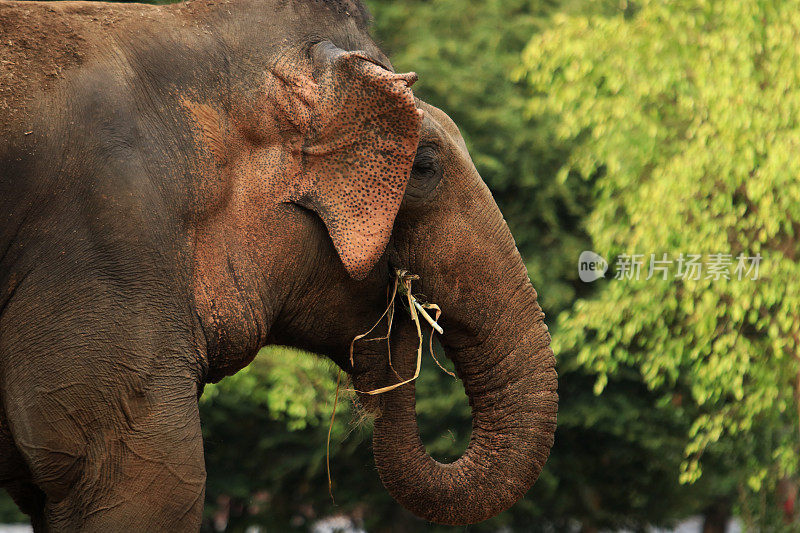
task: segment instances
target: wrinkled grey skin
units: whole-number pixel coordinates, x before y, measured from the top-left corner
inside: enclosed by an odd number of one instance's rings
[[[370,39],[364,8],[348,0],[215,0],[165,7],[78,3],[0,3],[0,41],[19,43],[23,35],[39,36],[18,46],[0,86],[0,218],[0,481],[40,531],[191,531],[200,528],[206,474],[197,401],[203,386],[247,365],[263,345],[284,344],[323,353],[350,374],[356,389],[368,390],[396,382],[380,343],[358,343],[352,367],[348,355],[350,341],[372,325],[384,310],[392,271],[401,267],[422,276],[415,288],[442,307],[443,344],[463,383],[474,413],[472,441],[461,459],[446,466],[426,455],[416,428],[413,384],[361,401],[375,415],[374,450],[379,474],[392,496],[421,517],[445,524],[473,523],[496,515],[523,495],[538,477],[552,444],[557,404],[554,359],[536,294],[502,216],[471,161],[457,128],[442,111],[409,97],[410,78],[393,77],[390,62]],[[392,340],[395,365],[405,377],[413,373],[417,341],[413,323],[397,318]],[[337,111],[314,94],[342,100],[342,117],[326,122],[324,113],[304,115],[302,109]],[[381,159],[393,162],[372,182],[346,168],[365,168]],[[344,160],[344,190],[329,185],[330,157]],[[399,187],[381,178],[382,174],[403,176]],[[56,60],[60,66],[52,77],[43,68]],[[386,86],[396,91],[384,99],[373,100]],[[356,130],[349,142],[337,142],[336,126],[344,137]],[[364,112],[373,117],[354,130]]]

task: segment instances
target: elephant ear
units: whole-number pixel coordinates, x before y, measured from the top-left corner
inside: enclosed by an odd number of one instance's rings
[[[397,74],[378,64],[363,52],[347,52],[324,40],[312,48],[314,96],[302,98],[310,107],[310,115],[301,151],[303,181],[305,185],[297,203],[315,211],[325,223],[333,243],[346,269],[354,279],[363,279],[370,272],[384,251],[405,191],[418,143],[423,112],[417,109],[410,86],[416,81],[416,73]]]

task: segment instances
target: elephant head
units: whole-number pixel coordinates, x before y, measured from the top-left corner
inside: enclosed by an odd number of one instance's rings
[[[441,464],[425,453],[416,424],[413,382],[380,395],[359,395],[364,406],[375,414],[374,453],[381,480],[397,501],[422,518],[445,524],[469,524],[489,518],[514,504],[532,486],[542,469],[553,441],[557,408],[555,364],[544,316],[511,234],[491,194],[474,167],[458,128],[444,112],[413,97],[414,74],[395,74],[387,58],[364,36],[355,51],[318,39],[276,61],[257,89],[224,119],[201,104],[188,102],[200,151],[206,155],[203,172],[228,185],[211,194],[202,188],[195,260],[197,303],[208,343],[211,381],[244,367],[263,344],[291,345],[327,355],[351,376],[356,390],[368,391],[396,383],[385,343],[358,342],[350,364],[350,342],[373,325],[385,310],[393,273],[401,268],[420,276],[413,289],[441,307],[442,343],[463,384],[473,412],[473,434],[465,454],[452,464]],[[413,375],[418,342],[416,328],[410,321],[396,318],[390,345],[395,368],[404,378]]]
[[[302,146],[297,146],[297,174],[287,201],[306,208],[301,241],[314,266],[300,292],[287,300],[276,321],[272,341],[306,348],[329,355],[351,374],[356,388],[366,392],[398,381],[388,369],[388,352],[376,343],[356,343],[352,368],[347,358],[350,342],[380,316],[386,305],[386,287],[395,268],[402,268],[421,276],[414,288],[442,307],[443,344],[464,385],[473,413],[473,433],[467,452],[453,464],[440,464],[426,454],[416,426],[413,382],[379,396],[362,396],[363,403],[377,415],[374,431],[374,453],[381,479],[392,495],[409,510],[426,519],[444,524],[467,524],[484,520],[509,507],[529,489],[540,473],[552,445],[557,407],[556,376],[547,327],[527,272],[500,211],[472,163],[458,129],[444,112],[413,98],[410,87],[415,75],[398,75],[363,52],[346,52],[325,41],[311,48],[312,73],[307,80],[281,75],[282,102],[295,102],[282,114],[304,132]],[[412,374],[418,339],[412,323],[397,318],[393,338],[395,365],[405,378]]]

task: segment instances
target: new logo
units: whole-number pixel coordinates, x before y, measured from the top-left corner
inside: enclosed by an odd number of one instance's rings
[[[580,254],[578,263],[579,271],[579,276],[582,281],[588,283],[592,282],[604,276],[608,268],[608,262],[601,256],[591,251],[584,251]]]

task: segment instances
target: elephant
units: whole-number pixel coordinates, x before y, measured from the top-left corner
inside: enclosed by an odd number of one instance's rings
[[[75,1],[53,2],[0,1],[0,396],[0,482],[39,531],[188,531],[200,528],[206,477],[198,402],[204,387],[246,367],[264,345],[292,346],[326,357],[347,374],[364,408],[374,416],[373,454],[382,483],[398,502],[423,519],[442,524],[470,524],[490,518],[514,504],[536,481],[552,447],[558,403],[555,360],[538,297],[504,218],[472,162],[460,131],[446,113],[413,96],[414,73],[398,73],[370,36],[370,13],[356,0],[193,0],[166,6]],[[472,437],[462,457],[447,465],[426,454],[416,424],[414,382],[377,394],[365,394],[413,375],[419,339],[414,322],[397,314],[389,342],[352,342],[382,316],[398,270],[415,274],[413,291],[441,308],[442,345],[463,385],[473,413]]]

